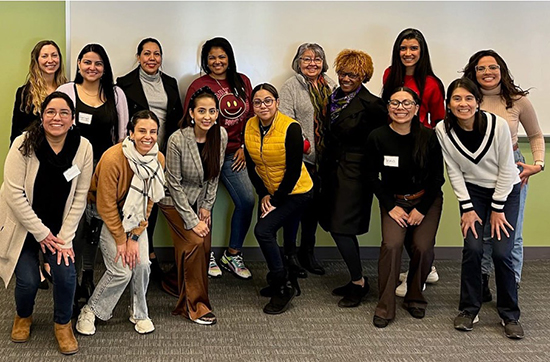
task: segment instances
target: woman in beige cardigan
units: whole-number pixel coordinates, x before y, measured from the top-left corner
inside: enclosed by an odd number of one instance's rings
[[[7,286],[14,272],[16,277],[15,298],[17,311],[10,336],[13,342],[25,342],[29,339],[35,298],[40,280],[38,258],[40,248],[51,266],[53,281],[55,334],[61,354],[72,354],[78,352],[78,345],[71,327],[72,303],[76,285],[76,276],[72,243],[78,223],[84,211],[92,170],[92,146],[73,129],[74,105],[68,96],[59,92],[54,92],[44,99],[41,109],[41,122],[37,122],[25,133],[15,139],[6,159],[4,170],[4,182],[0,191],[0,276]]]

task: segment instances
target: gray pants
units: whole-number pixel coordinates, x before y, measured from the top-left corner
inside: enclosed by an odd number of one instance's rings
[[[127,264],[124,268],[120,257],[116,264],[114,260],[117,252],[116,243],[107,227],[103,225],[101,232],[99,245],[101,249],[105,265],[107,269],[96,287],[94,292],[89,301],[88,304],[98,318],[105,321],[112,317],[112,312],[128,284],[130,284],[130,310],[136,320],[148,319],[148,309],[146,299],[146,294],[149,281],[150,267],[147,232],[143,232],[140,236],[138,241],[139,245],[139,262],[132,271]]]

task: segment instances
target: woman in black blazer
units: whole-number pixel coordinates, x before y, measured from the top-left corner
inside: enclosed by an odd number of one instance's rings
[[[368,232],[373,194],[367,182],[366,175],[366,141],[371,131],[387,123],[387,111],[382,99],[371,94],[362,84],[370,80],[373,74],[373,65],[371,57],[362,51],[344,50],[337,55],[335,66],[340,86],[331,94],[323,129],[323,148],[321,152],[320,170],[321,178],[321,197],[322,207],[320,223],[324,230],[330,232],[350,272],[351,280],[348,284],[333,290],[333,295],[342,296],[338,304],[341,307],[356,307],[369,290],[367,278],[363,278],[357,236]]]
[[[162,48],[160,42],[153,38],[146,38],[139,43],[136,56],[139,63],[138,67],[124,76],[117,78],[117,84],[126,94],[130,119],[139,110],[152,110],[160,120],[158,139],[159,150],[165,155],[167,139],[178,127],[179,122],[183,117],[183,109],[176,79],[165,74],[159,69],[162,63]],[[149,218],[148,235],[151,266],[151,277],[158,280],[162,275],[153,247],[153,236],[157,218],[158,208],[155,203]]]

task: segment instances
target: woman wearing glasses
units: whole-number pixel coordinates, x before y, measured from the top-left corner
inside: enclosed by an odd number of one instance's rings
[[[335,61],[335,66],[340,86],[331,94],[323,127],[324,148],[321,155],[320,169],[321,181],[321,198],[320,225],[331,234],[350,272],[351,282],[333,290],[333,294],[343,297],[337,304],[341,307],[357,307],[368,292],[369,288],[367,278],[363,278],[357,235],[366,233],[369,227],[372,198],[372,189],[367,183],[365,171],[366,159],[366,140],[373,130],[387,123],[387,112],[386,107],[381,99],[373,95],[361,84],[371,80],[374,70],[371,56],[361,51],[347,49],[339,53]]]
[[[15,139],[7,156],[4,169],[4,182],[0,191],[0,259],[0,276],[7,286],[12,275],[16,275],[15,294],[16,314],[11,333],[11,341],[18,343],[28,342],[30,336],[36,295],[40,281],[38,265],[40,250],[51,267],[53,285],[54,331],[61,354],[75,354],[78,350],[78,344],[73,333],[71,322],[73,301],[77,281],[74,263],[73,241],[78,224],[86,205],[86,199],[92,173],[92,145],[73,128],[74,114],[74,104],[65,93],[53,92],[45,98],[40,108],[41,120],[31,125],[27,132]]]
[[[271,300],[262,310],[267,314],[280,314],[287,310],[292,300],[299,290],[293,268],[286,271],[277,242],[277,231],[283,226],[289,230],[296,230],[304,209],[311,198],[313,183],[302,160],[303,146],[302,132],[300,124],[278,111],[279,101],[278,91],[272,85],[266,83],[256,86],[252,92],[252,100],[256,116],[248,121],[244,132],[246,162],[248,167],[248,173],[260,199],[259,212],[260,216],[254,230],[255,235],[268,265],[269,271],[267,278],[270,287],[263,290],[262,295],[271,295]]]
[[[234,203],[235,207],[231,221],[231,233],[228,246],[220,260],[222,267],[241,279],[248,279],[252,277],[251,272],[245,265],[242,253],[242,247],[250,226],[255,202],[252,185],[245,170],[246,166],[243,149],[244,141],[242,134],[247,120],[254,115],[250,102],[250,97],[252,90],[249,78],[245,75],[237,72],[236,62],[232,46],[226,39],[217,37],[209,40],[203,45],[201,53],[201,69],[206,74],[192,82],[187,91],[183,109],[188,109],[191,96],[199,89],[206,86],[213,90],[218,98],[220,107],[218,122],[227,132],[229,137],[223,165],[220,177]],[[222,273],[217,263],[213,252],[211,252],[208,274],[212,277],[220,277]]]
[[[511,137],[514,153],[514,159],[519,169],[522,182],[520,197],[520,208],[515,231],[514,247],[512,254],[516,283],[520,284],[523,261],[523,239],[522,235],[524,210],[526,201],[529,177],[538,173],[544,169],[545,141],[537,119],[536,112],[527,97],[528,92],[515,85],[513,79],[503,58],[493,50],[482,50],[472,56],[464,70],[464,75],[478,85],[484,98],[481,103],[481,109],[495,114],[505,119],[510,127]],[[493,270],[491,261],[492,243],[485,243],[482,263],[483,285],[483,302],[492,301],[492,296],[489,287],[489,276]],[[534,164],[526,164],[518,145],[518,128],[520,123],[526,131],[530,146]]]
[[[407,249],[411,251],[411,259],[409,263],[410,284],[405,299],[404,305],[412,317],[420,319],[424,317],[427,303],[422,293],[423,285],[430,271],[434,256],[435,238],[442,209],[443,161],[440,147],[434,132],[422,126],[418,118],[420,99],[411,88],[401,87],[391,92],[388,108],[391,124],[375,129],[370,135],[367,143],[368,157],[368,179],[379,201],[382,227],[382,241],[378,266],[379,301],[374,314],[373,324],[379,328],[384,328],[395,316],[396,301],[395,290],[399,277],[403,244],[408,243]]]
[[[304,212],[301,222],[302,223],[301,244],[297,256],[302,267],[314,274],[322,275],[326,272],[314,255],[315,238],[318,221],[318,195],[320,183],[318,179],[317,167],[320,148],[322,121],[326,115],[328,101],[336,83],[325,74],[328,69],[325,53],[322,47],[314,43],[305,43],[300,45],[292,62],[292,68],[296,74],[290,78],[283,84],[280,94],[280,111],[299,122],[301,126],[305,143],[303,157],[304,163],[314,183],[314,196],[312,201]],[[296,250],[284,251],[289,261],[293,259]]]

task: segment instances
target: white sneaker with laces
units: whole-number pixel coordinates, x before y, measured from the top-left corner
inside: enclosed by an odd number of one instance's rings
[[[95,320],[96,316],[89,306],[86,304],[82,308],[77,320],[76,327],[77,332],[83,335],[94,335],[96,331],[95,324]]]
[[[406,293],[407,295],[407,290],[408,290],[406,278],[401,283],[396,289],[395,292],[396,296],[401,297],[405,297]],[[424,284],[422,290],[424,291],[426,288],[426,284]]]
[[[208,275],[209,277],[218,278],[222,276],[222,272],[217,263],[215,257],[213,250],[210,255],[210,258],[208,270]]]
[[[134,317],[133,312],[130,306],[128,308],[130,314],[129,319],[129,321],[135,325],[134,328],[139,334],[145,334],[153,332],[155,328],[150,318],[137,320]]]
[[[252,275],[249,269],[245,266],[243,258],[241,253],[234,255],[227,254],[227,249],[223,254],[222,258],[220,259],[220,263],[223,268],[232,273],[238,277],[244,279],[251,279]]]

